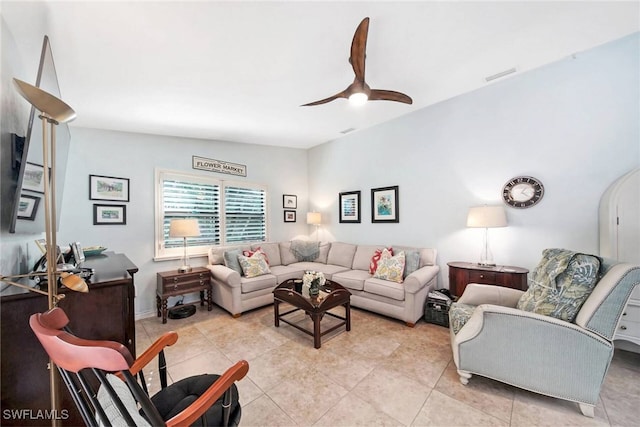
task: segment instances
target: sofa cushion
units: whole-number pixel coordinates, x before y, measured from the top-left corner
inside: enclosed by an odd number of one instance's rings
[[[341,285],[346,288],[354,290],[362,291],[364,288],[364,282],[372,277],[367,271],[359,270],[348,270],[346,271],[337,273],[332,276],[331,280]]]
[[[250,278],[259,276],[264,275],[270,273],[269,266],[262,252],[255,252],[253,256],[247,257],[243,255],[239,255],[238,259],[245,277]]]
[[[272,274],[266,274],[259,276],[250,278],[242,277],[241,280],[241,292],[244,294],[263,289],[270,288],[274,288],[277,284],[276,280],[276,276]]]
[[[320,244],[318,241],[292,240],[290,246],[290,250],[293,254],[298,262],[312,262],[319,257],[319,248]]]
[[[362,270],[367,271],[372,257],[377,249],[379,249],[379,246],[369,245],[358,245],[355,252],[351,268],[355,270]]]
[[[286,266],[287,265],[298,262],[298,261],[290,249],[291,244],[290,240],[285,242],[280,242],[279,245],[281,261],[281,264]]]
[[[405,250],[405,266],[403,274],[405,278],[415,271],[419,269],[420,261],[420,254],[418,250]]]
[[[328,255],[331,245],[331,243],[326,242],[320,244],[320,251],[318,257],[313,261],[316,262],[327,264]]]
[[[378,266],[373,276],[375,278],[392,281],[398,283],[402,283],[405,263],[405,255],[404,251],[399,252],[398,254],[394,256],[385,248],[382,252],[381,258],[378,262]]]
[[[232,249],[224,252],[224,263],[227,267],[232,269],[237,272],[241,275],[243,275],[243,271],[239,261],[238,256],[242,255],[242,251],[239,249]]]
[[[517,308],[523,310],[553,317],[567,321],[573,322],[581,306],[591,293],[599,278],[600,262],[598,257],[591,255],[581,254],[561,249],[544,249],[542,259],[533,272],[529,281],[529,288],[518,301]]]
[[[281,265],[280,250],[278,243],[258,243],[251,246],[253,250],[261,249],[265,254],[270,267]]]
[[[420,261],[419,268],[426,266],[436,265],[436,257],[437,253],[436,249],[430,248],[419,248],[406,246],[394,245],[393,246],[395,253],[399,253],[399,251],[404,251],[417,250],[420,255]]]
[[[269,263],[270,265],[268,256],[264,253],[260,247],[255,248],[257,249],[246,250],[242,251],[242,255],[246,257],[252,257],[255,255],[262,257],[269,266]]]
[[[297,268],[293,265],[285,266],[280,265],[276,266],[270,266],[271,274],[275,275],[277,284],[279,284],[289,279],[297,279],[301,278],[304,272],[301,268]]]
[[[373,294],[378,295],[400,301],[403,301],[405,296],[405,290],[401,283],[394,282],[386,280],[374,278],[369,278],[364,283],[364,291]]]
[[[329,251],[327,260],[327,264],[331,264],[348,268],[352,268],[353,263],[353,259],[356,251],[357,246],[352,244],[345,243],[339,242],[333,242]]]

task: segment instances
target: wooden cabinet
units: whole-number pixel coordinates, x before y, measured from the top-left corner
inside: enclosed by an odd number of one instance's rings
[[[2,424],[13,425],[52,425],[50,420],[36,417],[38,410],[50,411],[49,358],[29,326],[29,317],[34,313],[48,310],[47,296],[20,290],[12,295],[3,295],[0,299],[1,333],[2,346],[1,359],[1,405],[3,410],[32,411],[23,413],[21,418],[2,419]],[[125,344],[135,358],[134,275],[139,269],[124,255],[107,252],[101,256],[88,258],[83,266],[96,270],[89,283],[89,293],[77,293],[61,287],[57,292],[65,294],[65,298],[60,301],[59,306],[64,309],[70,319],[69,328],[80,338],[116,341]],[[60,382],[61,410],[67,411],[68,419],[62,420],[63,425],[82,425],[83,421],[61,380]],[[9,288],[8,293],[19,288]]]
[[[468,283],[475,283],[496,285],[521,290],[527,290],[527,278],[528,270],[520,267],[506,266],[482,266],[473,263],[459,262],[448,262],[449,270],[449,288],[451,293],[456,296],[461,296]]]
[[[158,317],[162,316],[162,323],[167,323],[167,298],[171,296],[176,296],[188,293],[196,292],[200,292],[201,305],[204,305],[205,293],[208,306],[208,311],[212,311],[212,301],[210,277],[210,272],[207,268],[201,267],[194,267],[191,272],[181,273],[176,270],[157,273],[157,290],[156,294],[157,312]]]

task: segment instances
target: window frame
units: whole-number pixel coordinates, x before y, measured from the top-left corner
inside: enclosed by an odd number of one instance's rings
[[[188,246],[189,257],[207,256],[210,247],[227,246],[226,234],[225,188],[228,186],[264,191],[265,195],[264,217],[265,221],[265,242],[269,241],[269,194],[267,185],[250,182],[229,180],[181,171],[162,169],[155,169],[155,213],[154,260],[180,259],[184,253],[183,247],[169,248],[164,248],[164,214],[163,181],[168,180],[185,181],[210,185],[218,185],[220,198],[219,203],[219,213],[220,245],[210,245]],[[243,242],[233,242],[232,245],[258,243],[263,241],[252,240]]]

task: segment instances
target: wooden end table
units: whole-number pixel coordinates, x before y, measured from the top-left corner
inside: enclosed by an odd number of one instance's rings
[[[325,285],[322,286],[320,295],[316,297],[306,297],[296,291],[296,279],[289,279],[277,286],[273,291],[274,297],[274,325],[279,328],[279,322],[282,321],[309,335],[313,336],[314,340],[314,348],[321,348],[321,337],[326,334],[335,330],[344,325],[347,332],[351,330],[350,310],[350,299],[351,293],[341,285],[330,280],[326,280]],[[300,310],[304,310],[307,315],[309,315],[313,322],[313,331],[310,331],[284,318],[287,315]],[[341,320],[341,322],[322,332],[321,333],[320,323],[325,314]],[[327,311],[338,306],[343,306],[345,309],[345,316],[343,317]],[[282,301],[290,304],[295,308],[280,314],[279,306]]]
[[[494,266],[482,266],[478,264],[465,262],[449,262],[449,287],[451,294],[460,297],[469,283],[489,284],[521,290],[527,290],[527,275],[530,270],[519,267],[498,265]]]
[[[201,267],[194,267],[191,272],[181,273],[176,270],[157,273],[157,289],[156,293],[157,315],[158,317],[162,316],[162,322],[164,325],[167,321],[167,298],[171,296],[176,296],[199,291],[200,293],[200,305],[204,307],[205,293],[208,306],[208,311],[212,311],[212,298],[211,289],[210,272],[207,268]]]

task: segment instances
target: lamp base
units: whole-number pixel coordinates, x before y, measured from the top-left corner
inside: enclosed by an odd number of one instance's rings
[[[187,265],[182,265],[178,270],[179,273],[187,273],[192,271],[192,267]]]
[[[495,262],[487,261],[481,261],[477,263],[477,265],[482,266],[486,266],[495,267],[496,265],[496,263]]]

